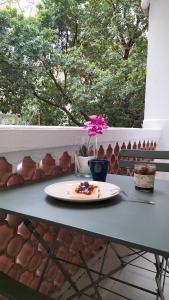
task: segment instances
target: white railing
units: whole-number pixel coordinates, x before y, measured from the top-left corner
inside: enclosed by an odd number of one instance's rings
[[[57,160],[62,155],[64,151],[68,151],[69,155],[74,156],[77,141],[80,136],[86,137],[87,135],[86,131],[82,128],[76,127],[32,126],[4,126],[0,125],[0,156],[5,156],[12,164],[16,166],[24,156],[31,156],[34,161],[39,162],[43,158],[46,153],[51,153],[53,157]],[[140,140],[140,142],[154,141],[158,142],[160,135],[160,129],[149,129],[127,128],[110,128],[104,132],[104,134],[98,136],[98,146],[101,144],[106,148],[110,143],[113,148],[118,141],[119,147],[124,143],[127,145],[129,142],[138,144]]]
[[[51,148],[70,146],[76,145],[77,137],[80,136],[86,136],[87,134],[83,128],[75,127],[35,126],[0,126],[0,153],[5,153],[17,151],[32,150]],[[103,135],[98,135],[98,143],[107,143],[115,141],[120,143],[123,142],[134,141],[138,142],[140,140],[158,140],[160,136],[160,129],[149,129],[127,128],[110,128],[105,131]]]

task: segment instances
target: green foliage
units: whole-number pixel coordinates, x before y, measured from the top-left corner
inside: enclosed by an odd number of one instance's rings
[[[26,120],[25,122],[24,118],[21,117],[17,115],[9,113],[3,114],[1,111],[0,113],[0,124],[3,125],[27,125]]]
[[[50,125],[75,124],[80,125],[88,115],[101,113],[107,116],[110,126],[124,126],[128,127],[141,126],[143,118],[145,87],[145,78],[147,42],[145,33],[147,28],[147,22],[140,8],[140,0],[131,1],[123,0],[91,0],[87,1],[77,0],[43,0],[35,17],[26,17],[17,13],[17,11],[7,8],[0,11],[0,82],[1,110],[4,114],[9,111],[22,115],[28,123]]]
[[[81,156],[85,157],[92,156],[94,152],[93,149],[93,145],[87,145],[83,144],[79,149],[78,154]]]

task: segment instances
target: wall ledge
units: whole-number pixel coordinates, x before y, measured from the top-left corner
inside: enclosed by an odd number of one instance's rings
[[[34,150],[43,149],[65,147],[74,146],[78,144],[79,137],[87,137],[87,133],[83,128],[75,127],[70,127],[38,126],[0,126],[0,153],[8,153],[16,151]],[[139,140],[154,140],[158,141],[160,134],[160,130],[151,128],[146,129],[138,128],[110,128],[103,133],[105,134],[98,135],[98,145],[103,143],[108,144],[114,142],[112,141],[121,142],[134,141],[139,142]]]

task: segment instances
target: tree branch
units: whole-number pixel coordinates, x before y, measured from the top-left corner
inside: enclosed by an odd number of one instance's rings
[[[66,114],[72,122],[76,124],[78,126],[82,126],[82,124],[78,121],[76,119],[66,107],[60,106],[52,102],[38,94],[35,90],[33,93],[35,97],[37,97],[39,100],[44,102],[48,104],[49,105],[54,106],[54,107],[59,109],[66,113]]]
[[[67,73],[64,69],[64,89],[66,89],[67,85]]]
[[[80,111],[81,114],[85,119],[87,121],[91,120],[90,119],[88,115],[84,112],[81,110]]]
[[[49,73],[50,78],[52,79],[56,87],[63,97],[67,100],[69,104],[72,104],[72,102],[65,92],[65,91],[57,81],[51,69],[47,69],[47,67],[46,67],[44,62],[42,61],[43,64],[45,68]],[[57,106],[60,109],[64,111],[76,125],[81,126],[82,126],[82,124],[76,120],[73,116],[65,107],[66,106]],[[84,120],[89,120],[89,116],[87,114],[80,110],[81,115],[86,119]],[[67,74],[68,73],[64,72],[65,74],[65,87],[66,89]],[[55,105],[52,103],[51,105],[55,106],[57,105]],[[47,104],[47,102],[49,100],[45,100]]]
[[[72,122],[74,123],[78,126],[83,126],[83,124],[76,120],[74,117],[66,107],[61,107],[60,109],[66,113],[70,120],[74,121]]]
[[[115,12],[117,5],[115,5],[115,2],[114,4],[112,0],[106,0],[106,2],[113,8],[113,12],[114,10]]]
[[[34,90],[33,95],[39,99],[40,100],[46,103],[51,106],[54,106],[56,108],[60,108],[58,105],[45,98],[40,95],[35,91]]]
[[[136,16],[136,26],[138,29],[140,22],[140,18],[137,14]]]
[[[75,33],[73,41],[73,48],[75,45],[77,40],[78,32],[78,24],[76,20],[75,31]]]

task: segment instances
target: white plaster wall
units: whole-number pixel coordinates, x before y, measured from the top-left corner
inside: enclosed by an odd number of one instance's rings
[[[55,159],[57,163],[61,155],[66,151],[74,158],[77,142],[81,136],[87,137],[87,133],[83,128],[73,127],[63,127],[41,126],[0,126],[0,156],[5,156],[7,159],[15,168],[23,157],[31,155],[32,159],[37,162],[38,162],[44,157],[46,153],[51,153]],[[129,141],[132,143],[142,141],[158,141],[160,136],[160,130],[129,128],[110,128],[104,132],[104,134],[98,136],[98,147],[101,143],[106,149],[110,142],[113,148],[118,141],[120,147],[124,141],[127,145]]]
[[[169,0],[151,0],[150,4],[149,19],[148,46],[147,74],[146,90],[145,107],[145,113],[143,127],[146,128],[165,128],[169,129]]]
[[[34,150],[60,147],[71,146],[75,146],[77,143],[79,137],[87,137],[86,131],[82,128],[77,127],[47,126],[0,126],[0,154],[4,153],[8,153],[16,151]],[[136,141],[137,142],[145,140],[158,140],[160,135],[160,130],[152,129],[125,128],[124,128],[109,128],[101,135],[97,135],[98,140],[98,144],[102,143],[107,144],[114,141],[119,143],[131,141],[132,142]]]

